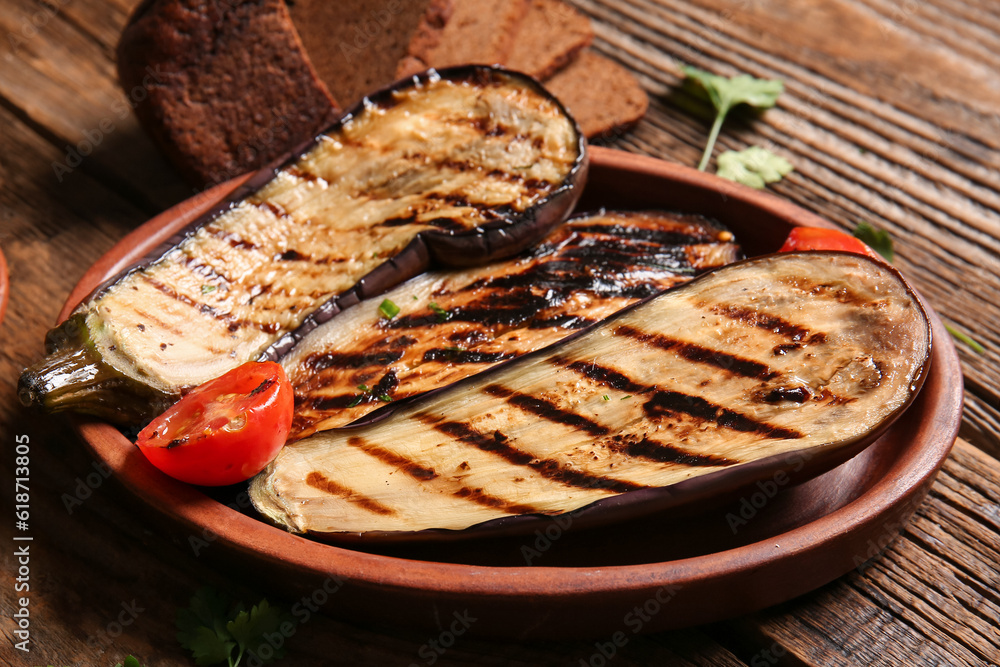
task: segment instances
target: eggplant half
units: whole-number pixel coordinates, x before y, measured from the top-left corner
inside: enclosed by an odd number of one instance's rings
[[[295,389],[296,407],[291,439],[297,439],[318,431],[343,426],[388,403],[427,392],[552,343],[602,319],[636,301],[689,280],[699,274],[740,259],[741,253],[730,232],[699,216],[652,212],[602,212],[573,219],[557,228],[538,245],[516,257],[477,268],[424,273],[385,294],[357,304],[308,333],[281,361]]]
[[[687,495],[720,494],[798,461],[838,463],[873,441],[914,398],[926,373],[931,343],[929,322],[921,303],[895,270],[881,262],[846,253],[805,252],[763,256],[723,267],[624,310],[566,340],[387,411],[381,419],[365,425],[322,432],[288,445],[251,484],[251,496],[259,512],[286,529],[328,538],[429,539],[454,530],[450,535],[486,535],[491,528],[514,531],[542,517],[574,512],[597,523],[683,503]]]
[[[562,105],[530,78],[494,67],[468,66],[413,77],[369,97],[289,161],[256,174],[236,196],[189,227],[146,260],[98,288],[48,340],[48,358],[21,374],[19,392],[22,402],[95,414],[119,424],[132,425],[160,412],[187,389],[261,356],[278,357],[295,344],[300,330],[311,328],[310,315],[325,317],[426,270],[433,262],[451,266],[477,265],[522,251],[566,218],[576,202],[586,173],[585,141]]]

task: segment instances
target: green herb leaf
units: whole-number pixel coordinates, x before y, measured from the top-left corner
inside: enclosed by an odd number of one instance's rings
[[[216,285],[206,284],[201,285],[201,293],[204,295],[216,291],[217,287]]]
[[[945,324],[945,328],[953,338],[966,345],[976,353],[981,355],[986,353],[985,347],[966,334],[956,329],[949,324]]]
[[[117,663],[114,667],[144,667],[134,656],[130,655],[125,658],[124,663]]]
[[[760,79],[746,75],[731,77],[723,77],[692,67],[682,68],[688,80],[698,83],[705,90],[716,111],[716,115],[704,153],[697,169],[704,171],[708,164],[721,127],[730,110],[738,105],[743,104],[759,109],[772,108],[783,91],[783,82],[779,80]]]
[[[348,403],[346,407],[350,408],[355,407],[361,403],[364,397],[363,395],[357,396]]]
[[[271,607],[265,599],[248,611],[242,604],[234,605],[226,598],[211,588],[203,588],[194,595],[188,608],[178,610],[176,621],[178,640],[184,648],[190,651],[197,665],[226,664],[230,667],[236,667],[247,653],[253,654],[258,664],[266,664],[283,655],[282,646],[275,646],[267,640],[281,630],[282,636],[288,635],[286,623],[293,623],[284,611]],[[269,651],[264,652],[267,657],[259,654],[264,643],[272,644]],[[138,667],[129,664],[126,660],[126,667]]]
[[[377,396],[378,400],[385,402],[392,402],[393,399],[386,393],[382,393]]]
[[[248,611],[240,611],[233,620],[228,622],[226,628],[239,645],[239,656],[235,664],[239,662],[241,657],[248,653],[254,656],[258,664],[267,664],[284,655],[284,642],[279,646],[274,646],[267,638],[276,635],[280,635],[279,630],[282,624],[292,622],[286,619],[281,611],[271,607],[265,599]],[[270,649],[265,652],[261,650],[264,644],[269,644]]]
[[[773,183],[781,180],[784,176],[793,171],[793,167],[789,161],[761,147],[753,146],[742,151],[726,151],[718,156],[718,166],[717,175],[723,178],[759,189],[763,189],[768,183]]]
[[[389,320],[393,319],[400,312],[400,308],[394,302],[389,299],[384,299],[379,306],[378,309],[382,316]]]
[[[439,322],[443,322],[448,320],[451,318],[451,314],[445,309],[441,307],[435,302],[431,302],[429,305],[429,309],[436,314],[437,318]]]
[[[619,400],[625,400],[633,397],[631,396],[633,395],[627,395],[623,397]]]
[[[603,400],[606,401],[610,401],[610,398],[607,394],[603,395]]]
[[[892,239],[887,231],[877,228],[866,221],[860,221],[853,231],[853,236],[859,239],[878,253],[889,262],[894,261],[894,251]]]

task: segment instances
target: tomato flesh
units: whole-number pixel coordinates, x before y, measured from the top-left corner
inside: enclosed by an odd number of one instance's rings
[[[282,367],[275,362],[249,362],[193,389],[138,434],[137,445],[148,460],[163,472],[179,480],[202,486],[218,486],[238,483],[260,472],[277,454],[286,441],[293,415],[293,391]]]
[[[813,227],[796,227],[789,234],[779,252],[806,250],[836,250],[856,253],[877,259],[882,259],[876,252],[859,239],[845,232],[839,230]]]

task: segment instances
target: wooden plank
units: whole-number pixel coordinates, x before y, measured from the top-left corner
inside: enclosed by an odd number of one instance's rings
[[[1000,538],[1000,485],[995,481],[999,462],[960,439],[928,496],[901,534],[882,554],[861,564],[857,570],[827,586],[820,593],[759,614],[746,622],[808,664],[848,665],[897,664],[983,665],[1000,659]],[[894,535],[899,526],[886,526],[886,541]]]
[[[97,19],[99,5],[84,14],[82,8],[93,3],[63,5],[37,26],[31,21],[41,6],[29,0],[7,0],[5,11],[0,14],[0,33],[9,35],[0,69],[0,103],[61,150],[48,164],[51,179],[60,182],[77,169],[89,172],[128,198],[149,216],[193,194],[194,190],[182,183],[142,132],[131,111],[131,102],[146,94],[141,88],[125,93],[118,88],[111,50],[90,34],[81,32],[80,22]],[[107,30],[119,30],[125,14],[120,9],[106,13]],[[111,39],[109,33],[100,39]]]

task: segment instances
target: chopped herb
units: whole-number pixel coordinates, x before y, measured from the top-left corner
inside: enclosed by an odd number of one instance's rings
[[[385,402],[392,402],[393,399],[386,393],[382,393],[377,396],[378,400]]]
[[[434,302],[429,303],[429,309],[436,314],[437,318],[439,322],[443,322],[448,320],[451,318],[451,314],[445,309],[440,306]]]
[[[357,389],[363,392],[369,392],[370,388],[365,384],[359,384],[358,386],[357,384]]]
[[[625,395],[627,396],[623,396],[620,400],[624,400],[628,399],[632,397],[632,395]]]
[[[718,166],[717,176],[758,189],[763,189],[767,184],[777,182],[793,170],[792,164],[786,159],[758,146],[752,146],[742,151],[727,151],[719,155],[717,162]]]
[[[216,291],[217,287],[216,285],[205,284],[201,286],[201,293],[204,295]]]
[[[606,394],[604,395],[603,396],[603,400],[606,401],[610,401],[610,397]]]
[[[355,407],[361,403],[364,397],[363,394],[355,397],[352,401],[347,404],[347,407],[350,408]]]
[[[418,298],[416,295],[412,295],[412,299],[415,301],[419,299]]]
[[[945,324],[946,330],[950,333],[952,337],[966,345],[979,355],[985,354],[985,347],[969,336],[951,326],[952,325]]]
[[[268,639],[275,635],[285,636],[285,626],[295,622],[282,611],[269,605],[266,598],[248,610],[242,603],[234,604],[227,598],[211,588],[203,588],[191,598],[190,607],[178,611],[176,619],[177,639],[183,647],[191,652],[197,665],[225,664],[231,667],[237,667],[245,656],[249,655],[256,664],[268,664],[284,656],[283,646]]]
[[[774,107],[778,97],[783,91],[783,84],[782,80],[760,79],[745,75],[730,77],[719,76],[693,67],[684,67],[683,70],[688,80],[696,82],[704,89],[716,111],[716,115],[704,153],[698,166],[699,170],[704,171],[709,163],[719,132],[726,117],[733,107],[743,104],[759,109]]]
[[[378,310],[382,316],[389,320],[393,319],[400,312],[400,308],[394,302],[389,299],[384,299],[379,306]]]
[[[378,253],[377,251],[372,253],[372,258],[378,258],[379,256],[379,251]]]
[[[125,658],[124,663],[117,663],[114,667],[143,667],[139,661],[134,656],[130,655]]]
[[[887,231],[878,228],[865,221],[860,221],[853,231],[853,236],[859,239],[878,253],[889,262],[894,261],[894,251],[892,239]]]

